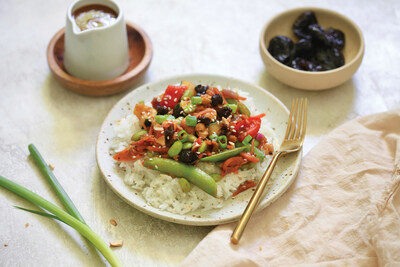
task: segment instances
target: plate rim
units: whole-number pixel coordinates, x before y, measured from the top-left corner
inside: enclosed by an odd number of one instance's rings
[[[244,84],[250,88],[255,88],[268,96],[282,108],[289,117],[289,110],[280,100],[266,89],[262,87],[243,80],[224,75],[201,73],[189,73],[191,74],[174,75],[141,85],[135,88],[115,103],[111,109],[109,110],[102,123],[97,137],[95,150],[97,167],[100,171],[103,178],[112,191],[126,203],[138,210],[146,214],[155,218],[183,225],[202,226],[208,226],[219,225],[231,222],[236,221],[240,218],[241,214],[221,219],[222,218],[209,219],[211,218],[200,218],[188,216],[184,214],[177,214],[155,208],[150,205],[141,206],[133,202],[118,190],[108,178],[100,163],[99,156],[99,148],[104,127],[110,122],[110,118],[113,112],[116,108],[121,106],[121,103],[126,102],[136,90],[144,90],[148,87],[156,86],[158,84],[166,83],[172,80],[181,80],[189,78],[204,79],[210,80],[217,79],[227,80]],[[278,199],[281,195],[285,193],[297,177],[301,165],[302,157],[302,150],[299,152],[291,174],[292,177],[288,181],[283,187],[280,187],[279,191],[270,201],[263,203],[262,200],[255,212],[256,213],[270,205]],[[171,214],[170,217],[159,212]]]

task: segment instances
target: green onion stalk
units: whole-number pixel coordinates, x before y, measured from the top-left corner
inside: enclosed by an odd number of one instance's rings
[[[69,213],[74,217],[79,220],[84,224],[85,222],[82,216],[70,198],[56,178],[55,176],[37,149],[32,143],[28,147],[33,159],[41,171],[56,193],[63,205]]]
[[[90,228],[85,224],[80,221],[61,209],[57,206],[38,195],[12,181],[0,176],[0,186],[1,186],[16,194],[34,204],[39,207],[44,209],[51,213],[64,222],[76,230],[93,244],[102,254],[112,266],[122,266],[122,264],[116,256],[108,245]]]

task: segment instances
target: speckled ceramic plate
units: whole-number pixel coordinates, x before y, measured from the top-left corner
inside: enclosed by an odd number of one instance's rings
[[[114,192],[118,195],[125,201],[137,209],[152,216],[168,221],[188,225],[216,225],[231,222],[239,219],[247,204],[253,192],[252,190],[248,190],[240,194],[233,199],[228,199],[225,204],[221,209],[204,212],[194,212],[183,215],[175,214],[152,207],[145,202],[140,193],[129,187],[124,184],[122,176],[118,173],[113,160],[109,153],[110,143],[114,135],[112,123],[133,112],[134,105],[141,100],[147,101],[151,101],[153,97],[158,95],[164,91],[169,84],[178,84],[184,79],[196,84],[218,85],[227,88],[237,88],[248,93],[252,96],[259,111],[265,113],[269,121],[277,139],[278,144],[281,143],[285,132],[289,113],[288,109],[275,97],[265,89],[233,78],[211,75],[185,75],[171,78],[141,86],[134,90],[119,101],[110,111],[102,125],[97,141],[96,152],[97,162],[106,182]],[[286,155],[280,159],[271,179],[271,183],[267,188],[267,192],[261,202],[258,210],[265,208],[282,195],[288,188],[294,180],[298,172],[301,161],[301,152]]]

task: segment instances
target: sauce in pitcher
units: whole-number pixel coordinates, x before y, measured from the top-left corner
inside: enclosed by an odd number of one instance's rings
[[[106,6],[96,4],[94,5],[90,5],[84,6],[79,8],[73,12],[72,17],[81,31],[102,27],[112,24],[116,19],[118,15],[114,10]]]

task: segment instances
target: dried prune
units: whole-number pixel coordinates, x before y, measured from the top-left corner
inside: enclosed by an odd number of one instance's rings
[[[207,89],[208,91],[208,86],[204,86],[200,84],[195,87],[195,92],[196,90],[197,95],[202,95],[206,94]]]
[[[341,51],[344,47],[345,43],[345,36],[343,32],[337,29],[332,28],[328,28],[326,31],[326,33],[330,41],[332,46],[337,48]]]
[[[317,66],[312,61],[306,60],[307,59],[296,57],[291,63],[291,65],[294,69],[306,71],[315,71]]]
[[[220,94],[216,94],[212,96],[211,99],[211,104],[214,108],[215,107],[222,104],[223,103],[223,99],[221,95]]]
[[[321,26],[317,24],[313,24],[309,26],[310,33],[312,37],[312,41],[318,46],[330,46],[330,41],[322,26]]]
[[[164,134],[165,142],[166,146],[170,146],[171,145],[173,141],[174,129],[174,125],[172,124],[170,125],[164,129]]]
[[[272,56],[280,62],[284,64],[285,64],[289,61],[291,53],[291,51],[293,47],[293,43],[291,39],[285,36],[284,36],[279,35],[272,38],[269,43],[268,50]]]
[[[300,40],[295,44],[289,37],[278,35],[271,39],[268,50],[272,56],[280,62],[288,66],[298,70],[309,71],[324,71],[334,69],[344,65],[345,61],[344,57],[341,51],[344,47],[345,43],[345,36],[343,32],[337,29],[329,28],[326,30],[318,24],[315,14],[311,11],[306,11],[297,18],[294,23],[292,28],[295,34]]]
[[[299,42],[295,43],[291,54],[292,54],[292,58],[301,57],[305,58],[309,58],[309,56],[307,55],[311,54],[313,46],[312,41],[309,39],[300,39]]]
[[[205,124],[207,126],[211,123],[211,119],[202,115],[201,115],[197,118],[198,120],[198,122]]]
[[[329,70],[334,69],[340,67],[344,65],[344,58],[341,52],[336,48],[321,48],[323,49],[318,49],[315,55],[315,58],[318,63],[322,66],[324,70]]]
[[[196,153],[191,151],[192,150],[182,150],[179,155],[178,160],[181,162],[188,164],[194,164],[198,157]]]
[[[217,111],[218,119],[221,119],[223,117],[227,118],[231,115],[232,111],[232,110],[229,106],[225,106],[223,107],[219,110]]]
[[[180,117],[181,116],[186,116],[186,115],[183,110],[181,106],[179,105],[181,104],[178,104],[174,107],[172,115],[176,118]]]
[[[311,39],[311,36],[310,31],[308,27],[313,24],[318,24],[317,19],[315,15],[312,11],[306,11],[297,18],[293,25],[293,30],[295,35],[300,39]]]
[[[157,114],[160,115],[164,115],[168,113],[169,111],[168,107],[164,106],[158,106],[157,109]]]

